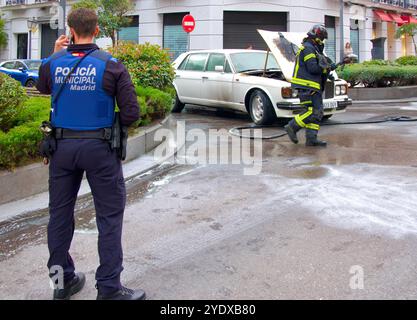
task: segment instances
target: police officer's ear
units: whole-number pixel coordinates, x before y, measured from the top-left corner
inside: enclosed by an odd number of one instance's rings
[[[74,44],[76,40],[76,36],[75,38],[76,33],[74,29],[75,28],[70,28],[70,43]]]
[[[94,33],[94,37],[97,38],[98,37],[100,33],[100,29],[98,25],[97,25]]]

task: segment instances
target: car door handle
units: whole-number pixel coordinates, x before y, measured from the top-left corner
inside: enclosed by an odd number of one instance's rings
[[[175,78],[180,78],[180,75],[175,75]]]
[[[201,78],[204,80],[208,80],[209,78],[205,76]]]

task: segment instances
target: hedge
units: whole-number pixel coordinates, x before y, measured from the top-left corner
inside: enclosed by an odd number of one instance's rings
[[[38,157],[38,145],[42,138],[42,135],[39,130],[39,126],[42,121],[48,119],[48,117],[50,106],[50,100],[47,98],[35,97],[37,98],[31,98],[25,102],[23,110],[17,117],[16,126],[5,132],[0,129],[0,168],[12,168],[27,162]]]
[[[415,56],[405,56],[398,58],[396,61],[397,64],[402,65],[417,65],[417,57]]]
[[[408,65],[402,66],[395,63],[369,62],[360,64],[355,64],[347,66],[343,69],[339,69],[338,72],[339,76],[354,86],[361,83],[366,87],[391,87],[398,86],[417,85],[417,65]]]
[[[174,78],[174,70],[168,52],[157,45],[153,45],[148,43],[142,44],[137,44],[130,42],[121,42],[115,47],[110,49],[111,54],[125,65],[131,75],[133,83],[137,86],[148,87],[152,87],[163,90],[167,87],[171,86]]]
[[[38,150],[38,145],[42,138],[39,128],[40,123],[49,118],[50,102],[50,98],[37,97],[33,97],[25,101],[22,109],[15,118],[14,127],[7,131],[0,130],[0,169],[10,169],[39,159]],[[150,124],[153,120],[164,117],[171,109],[172,105],[172,97],[168,93],[152,88],[147,88],[137,87],[138,99],[141,109],[141,119],[134,124],[133,128]]]
[[[23,108],[23,104],[27,98],[26,92],[19,82],[11,78],[4,73],[0,73],[0,130],[7,131],[15,125],[16,118],[19,114]]]

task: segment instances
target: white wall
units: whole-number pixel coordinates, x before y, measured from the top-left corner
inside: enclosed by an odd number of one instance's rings
[[[337,58],[340,54],[339,7],[339,1],[333,0],[269,0],[263,1],[240,0],[137,0],[133,14],[139,14],[139,43],[151,42],[162,46],[163,38],[163,13],[189,12],[196,18],[196,30],[191,34],[190,43],[192,50],[223,48],[223,11],[272,11],[288,13],[288,30],[296,32],[307,32],[312,25],[318,23],[324,23],[325,15],[336,17],[336,40]],[[25,25],[27,18],[35,16],[44,16],[48,14],[48,8],[45,12],[40,9],[30,9],[26,10],[14,10],[6,13],[13,21],[12,25],[8,24],[10,40],[9,48],[0,53],[0,58],[14,58],[16,54],[16,44],[15,33],[28,31]],[[360,32],[360,57],[362,61],[371,58],[372,21],[376,19],[370,7],[365,10],[366,19],[361,23]],[[353,14],[350,6],[345,6],[344,25],[344,43],[350,41],[350,19]],[[40,30],[33,35],[32,44],[32,57],[37,59],[40,55]],[[401,39],[391,45],[390,56],[397,56],[402,54]],[[98,45],[105,48],[110,44],[109,38],[97,39]],[[387,23],[380,24],[381,28],[379,36],[387,36]],[[388,58],[388,42],[386,42],[386,54]],[[409,42],[408,47],[412,46]]]
[[[339,14],[337,1],[321,0],[282,0],[258,1],[242,0],[238,1],[234,0],[178,0],[174,1],[166,0],[145,0],[136,2],[136,13],[139,14],[140,32],[140,43],[149,42],[162,45],[163,13],[186,12],[190,12],[196,20],[196,29],[191,35],[190,41],[191,49],[196,50],[200,49],[223,48],[223,11],[266,11],[289,12],[289,17],[288,30],[298,32],[307,32],[312,25],[318,23],[324,23],[324,15],[338,16]]]

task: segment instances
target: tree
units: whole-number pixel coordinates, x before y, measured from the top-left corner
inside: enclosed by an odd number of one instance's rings
[[[6,47],[8,43],[8,36],[4,29],[5,29],[5,19],[4,21],[0,15],[0,49],[2,49]]]
[[[417,35],[417,23],[408,23],[404,24],[400,27],[398,29],[395,36],[396,38],[400,38],[403,36],[410,36],[412,39],[414,46],[416,55],[417,53],[417,45],[414,37]]]
[[[134,2],[131,0],[81,0],[81,1],[73,5],[73,9],[82,8],[87,8],[92,9],[97,11],[99,20],[99,24],[102,34],[106,36],[111,38],[113,47],[117,44],[117,32],[123,27],[128,26],[131,21],[131,18],[127,17],[126,14],[134,9]]]

